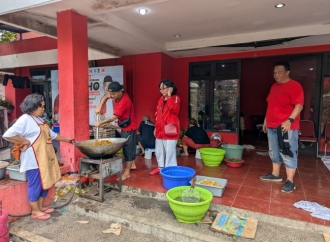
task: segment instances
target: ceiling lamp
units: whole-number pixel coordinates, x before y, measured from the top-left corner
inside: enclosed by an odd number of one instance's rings
[[[142,8],[138,10],[141,15],[145,15],[148,11],[147,9],[143,8]]]
[[[276,5],[275,4],[275,8],[282,8],[286,5],[282,3],[281,3]]]
[[[180,38],[182,36],[179,34],[175,34],[174,37],[176,38]]]

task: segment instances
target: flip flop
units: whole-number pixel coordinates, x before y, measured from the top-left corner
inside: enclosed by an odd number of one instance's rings
[[[32,216],[30,217],[34,220],[38,220],[42,221],[49,220],[51,217],[51,215],[44,213],[44,214],[36,216]]]
[[[137,170],[137,167],[131,167],[130,170]]]
[[[121,180],[123,181],[127,179],[131,177],[129,176],[124,179]],[[119,177],[115,180],[118,181],[119,181]]]
[[[138,155],[143,156],[146,155],[144,154],[146,153],[142,153]]]
[[[43,212],[49,214],[54,212],[56,210],[54,208],[50,208],[46,207],[46,209],[45,207],[43,211],[42,209]]]

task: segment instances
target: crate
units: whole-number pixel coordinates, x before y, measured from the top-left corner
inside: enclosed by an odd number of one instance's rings
[[[98,138],[100,139],[105,138],[115,138],[115,131],[116,131],[113,127],[109,126],[100,126],[99,129],[99,134]],[[93,127],[94,137],[95,140],[96,138],[96,127]]]
[[[222,197],[223,193],[224,193],[227,182],[227,180],[226,179],[216,178],[215,177],[199,176],[197,174],[196,178],[196,182],[195,186],[198,187],[200,187],[206,189],[211,192],[214,196]],[[197,184],[197,182],[204,180],[204,179],[214,181],[218,183],[222,186],[221,188],[217,187],[200,184]],[[190,185],[192,181],[191,179],[190,183]]]
[[[9,171],[9,175],[10,179],[22,181],[27,181],[26,174],[25,172],[20,173],[18,165],[14,165],[12,166],[7,166],[7,170]]]

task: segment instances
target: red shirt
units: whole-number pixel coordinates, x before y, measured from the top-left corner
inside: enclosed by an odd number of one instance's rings
[[[125,131],[132,131],[137,129],[136,121],[135,116],[134,107],[129,97],[125,92],[124,94],[119,101],[115,101],[114,104],[114,115],[118,117],[118,123],[129,117],[131,118],[131,122],[130,125],[125,128],[121,128]]]
[[[156,121],[155,125],[156,133],[156,138],[160,139],[169,140],[177,140],[179,139],[180,131],[180,121],[178,117],[178,116],[180,109],[180,98],[178,95],[174,95],[170,97],[169,97],[165,102],[164,97],[161,97],[158,102],[156,114]],[[177,136],[168,136],[165,134],[164,127],[164,123],[169,124],[176,124],[178,128],[178,132],[179,131]]]
[[[293,80],[290,80],[284,83],[274,83],[271,88],[271,89],[267,98],[268,106],[266,114],[267,127],[272,128],[276,128],[289,118],[296,104],[304,105],[304,94],[302,86],[298,82]],[[299,128],[299,124],[300,114],[294,121],[291,125],[291,129],[295,130]]]

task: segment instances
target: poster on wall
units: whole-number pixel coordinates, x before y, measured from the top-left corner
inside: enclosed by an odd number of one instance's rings
[[[120,82],[118,83],[123,84],[123,66],[110,66],[106,67],[99,67],[89,68],[88,72],[89,84],[88,86],[89,90],[89,125],[93,126],[96,120],[95,109],[99,104],[101,99],[104,95],[110,82],[115,81]],[[58,72],[58,70],[51,71],[52,95],[53,111],[53,118],[55,121],[59,121],[59,109],[58,76]],[[112,100],[108,100],[101,110],[101,114],[100,119],[102,120],[109,117],[113,114],[113,104]]]

